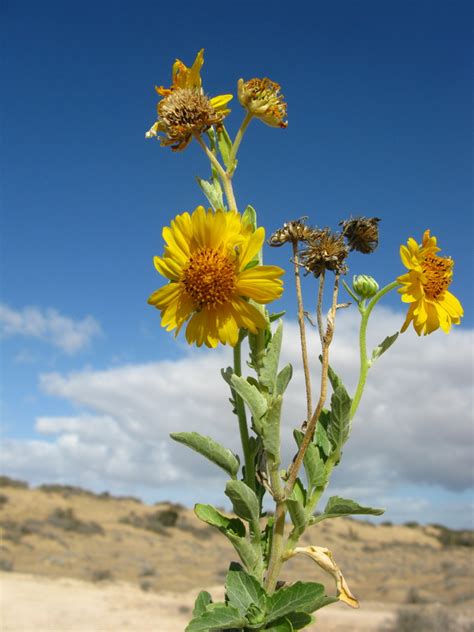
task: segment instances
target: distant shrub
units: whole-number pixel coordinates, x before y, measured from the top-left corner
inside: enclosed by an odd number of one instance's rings
[[[394,525],[393,524],[391,521],[384,521],[380,523],[380,526],[386,527],[390,527]]]
[[[29,486],[27,482],[20,480],[13,479],[5,475],[0,475],[0,487],[7,487],[27,489]]]
[[[162,510],[147,514],[138,515],[134,512],[120,518],[119,522],[130,525],[136,528],[144,529],[161,535],[168,535],[167,528],[173,527],[175,526],[179,516],[178,512],[172,509]]]
[[[1,558],[0,561],[0,570],[2,571],[9,572],[13,571],[13,562],[10,560],[6,560],[8,559]]]
[[[140,587],[143,591],[147,592],[153,589],[154,586],[152,582],[148,580],[144,580],[140,582]]]
[[[72,496],[83,496],[94,497],[97,495],[90,491],[77,486],[68,485],[60,484],[43,484],[38,486],[38,489],[46,493],[50,493],[59,494],[65,498],[68,498]]]
[[[0,509],[8,502],[9,498],[5,494],[1,494],[0,492]]]
[[[465,627],[457,621],[456,617],[440,607],[427,609],[418,608],[420,609],[404,608],[399,610],[395,621],[393,627],[388,630],[385,628],[386,632],[462,632],[472,630],[472,628]]]
[[[94,521],[86,522],[79,519],[75,514],[72,508],[65,509],[57,508],[48,516],[47,521],[52,526],[68,531],[74,532],[85,535],[104,535],[104,530],[102,526]]]
[[[410,528],[417,528],[419,527],[419,523],[415,521],[406,521],[403,526]]]
[[[91,577],[92,581],[97,582],[108,581],[113,579],[113,576],[110,570],[106,569],[100,569],[93,571]]]
[[[444,546],[451,546],[474,547],[474,531],[470,530],[453,530],[446,527],[437,527],[439,530],[437,537],[440,543]]]
[[[3,530],[3,538],[16,544],[20,543],[23,537],[29,535],[36,534],[41,532],[42,523],[40,521],[32,520],[27,520],[22,523],[11,520],[0,521],[0,526]]]

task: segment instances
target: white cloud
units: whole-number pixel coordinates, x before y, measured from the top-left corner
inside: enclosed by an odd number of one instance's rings
[[[77,409],[71,417],[40,417],[35,429],[49,439],[38,441],[9,441],[5,450],[4,467],[27,478],[58,479],[77,480],[78,473],[87,470],[91,483],[99,481],[112,489],[119,484],[143,484],[155,489],[156,496],[168,485],[186,487],[185,497],[205,498],[205,489],[225,481],[225,474],[194,453],[171,441],[168,436],[171,431],[195,431],[210,435],[235,451],[240,448],[237,421],[230,411],[227,388],[218,371],[232,362],[230,349],[210,351],[196,350],[179,359],[68,374],[45,373],[40,380],[42,391],[67,400]],[[359,501],[375,504],[393,496],[397,488],[423,485],[453,493],[463,492],[472,484],[472,398],[471,385],[472,331],[457,330],[446,336],[440,332],[422,340],[410,332],[403,334],[394,346],[371,368],[365,394],[354,422],[352,436],[346,447],[341,465],[336,469],[331,492],[354,497]],[[284,464],[290,460],[294,452],[292,428],[301,423],[304,413],[303,375],[300,366],[297,326],[287,322],[281,364],[291,362],[296,370],[285,401],[283,426]],[[358,367],[357,336],[358,314],[344,312],[339,316],[331,363],[351,391],[356,384]],[[400,327],[401,316],[380,308],[372,319],[369,338],[372,347]],[[316,384],[319,365],[315,334],[311,331],[312,363]]]
[[[2,303],[0,307],[0,333],[2,337],[18,336],[30,337],[43,340],[59,348],[68,354],[72,354],[82,349],[88,345],[93,337],[101,334],[101,328],[98,322],[90,315],[81,320],[74,320],[61,314],[56,310],[51,308],[45,310],[32,306],[26,307],[21,310],[15,310]]]

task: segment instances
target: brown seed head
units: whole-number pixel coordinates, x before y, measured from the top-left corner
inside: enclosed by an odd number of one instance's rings
[[[279,229],[272,234],[268,241],[269,246],[278,247],[288,242],[295,243],[300,241],[304,241],[306,242],[316,237],[319,231],[304,224],[306,217],[303,217],[296,220],[284,223],[282,228]]]
[[[274,127],[286,128],[288,124],[286,120],[287,114],[287,105],[282,94],[280,94],[280,85],[268,78],[254,78],[247,81],[240,79],[238,82],[238,99],[242,106],[250,113],[261,120],[268,125]]]
[[[159,102],[157,107],[158,115],[157,130],[165,134],[161,139],[162,146],[171,146],[174,151],[179,151],[184,149],[195,134],[201,134],[214,125],[221,124],[225,114],[214,109],[205,95],[194,89],[179,89],[173,91]]]
[[[301,261],[308,272],[312,272],[318,278],[324,269],[338,273],[343,274],[347,273],[347,267],[344,262],[348,255],[348,249],[344,242],[342,235],[331,232],[328,228],[319,231],[316,237],[308,242],[308,247],[301,254]]]
[[[378,225],[380,218],[374,217],[372,218],[358,217],[341,222],[343,236],[345,237],[350,250],[356,250],[365,254],[371,253],[377,248],[379,238]]]

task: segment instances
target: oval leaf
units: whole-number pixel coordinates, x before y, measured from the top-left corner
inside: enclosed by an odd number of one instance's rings
[[[203,436],[196,432],[181,432],[170,434],[172,439],[187,446],[205,457],[223,469],[234,479],[239,471],[239,459],[228,449],[224,447],[208,436]]]

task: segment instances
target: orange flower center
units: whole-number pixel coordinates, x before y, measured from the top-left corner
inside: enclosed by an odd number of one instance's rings
[[[424,291],[427,298],[436,300],[449,286],[452,279],[452,271],[453,263],[452,259],[440,257],[431,253],[425,256],[421,264],[425,279],[423,283]]]
[[[235,287],[236,276],[234,263],[225,255],[209,247],[204,247],[193,253],[183,271],[182,282],[187,293],[193,300],[198,308],[206,307],[210,309],[230,301]]]

